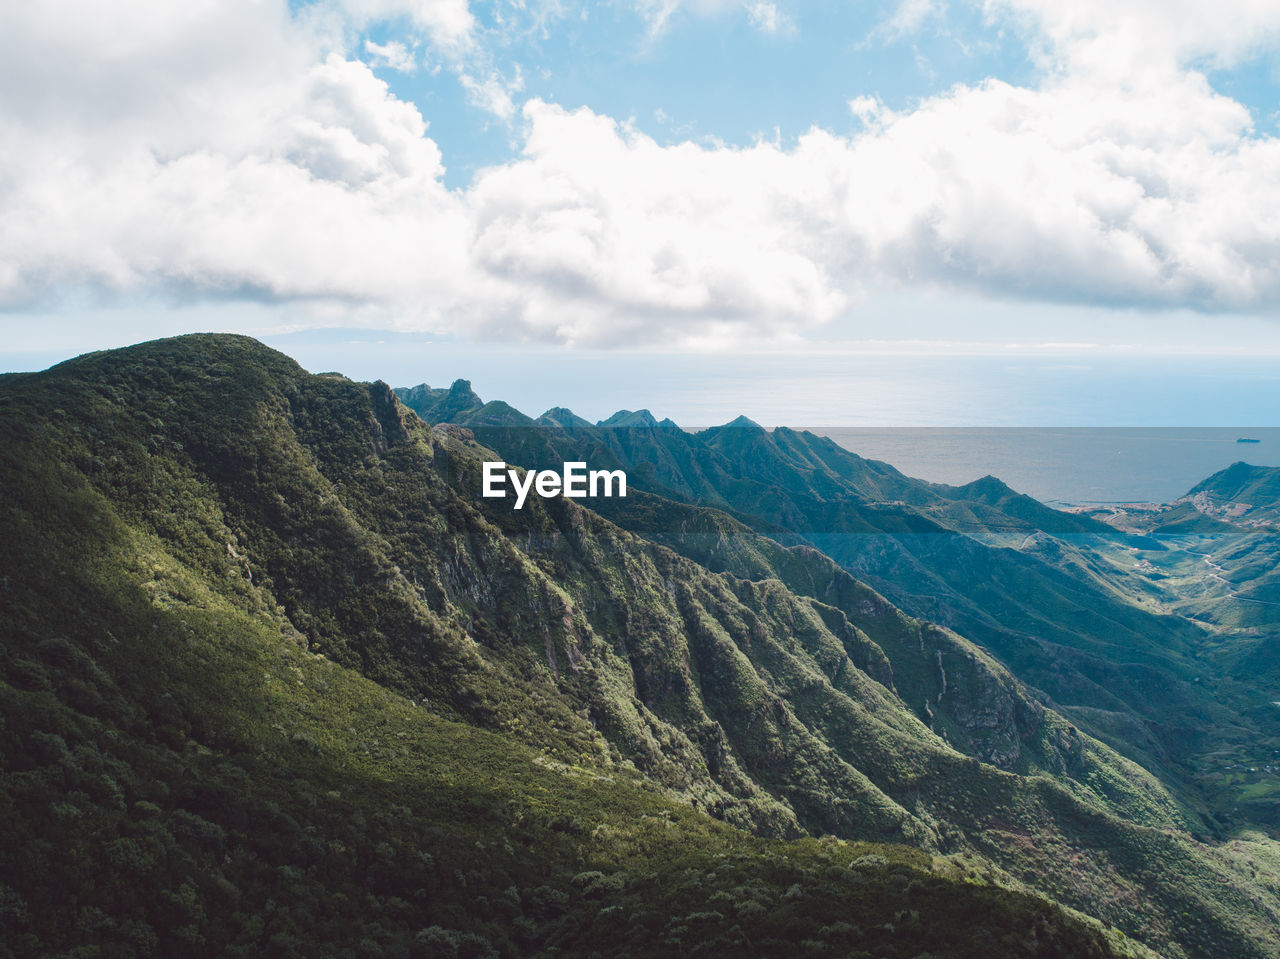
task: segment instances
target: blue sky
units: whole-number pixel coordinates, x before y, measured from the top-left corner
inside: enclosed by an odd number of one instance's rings
[[[462,375],[506,368],[498,356],[587,356],[626,375],[655,355],[816,356],[1120,358],[1280,356],[1279,5],[1185,0],[923,0],[843,4],[748,0],[641,0],[607,3],[441,0],[228,0],[215,4],[49,2],[10,10],[0,41],[0,135],[10,145],[0,163],[0,368],[28,370],[83,351],[193,330],[223,329],[330,352],[333,367],[358,354],[361,376],[377,375],[375,345],[388,333],[434,346]]]
[[[689,139],[740,145],[777,137],[788,143],[813,126],[853,134],[861,127],[847,105],[853,97],[871,96],[898,111],[958,84],[976,84],[991,76],[1022,86],[1034,86],[1044,73],[1033,54],[1034,33],[1013,23],[992,21],[977,4],[794,3],[756,4],[773,10],[772,30],[751,15],[751,5],[716,4],[703,14],[677,7],[657,32],[642,9],[630,4],[566,4],[539,29],[537,15],[497,3],[473,8],[482,30],[496,37],[490,48],[497,76],[523,81],[517,99],[538,98],[572,109],[581,106],[628,122],[665,145]],[[376,71],[398,96],[418,104],[445,152],[446,183],[464,187],[478,168],[510,160],[520,147],[511,125],[494,120],[449,73],[431,73],[432,60],[411,72],[382,65]],[[1193,64],[1209,74],[1214,87],[1249,108],[1257,132],[1274,134],[1278,109],[1276,60],[1264,45],[1229,67],[1216,70],[1211,60]],[[404,43],[404,23],[383,23],[360,34],[360,43]]]
[[[723,6],[703,14],[678,8],[656,33],[641,9],[629,4],[572,4],[538,31],[534,18],[495,4],[474,9],[482,27],[500,37],[492,46],[494,71],[507,81],[521,77],[520,98],[536,97],[571,109],[582,106],[624,120],[665,145],[689,139],[747,146],[759,139],[791,141],[814,126],[852,134],[862,126],[847,105],[854,96],[871,96],[898,110],[958,83],[976,83],[991,75],[1027,83],[1037,72],[1017,31],[990,29],[976,6],[942,9],[922,18],[919,28],[907,34],[892,26],[894,9],[872,4],[798,3],[777,7],[772,29],[751,17],[749,7]],[[474,98],[450,74],[423,67],[410,72],[384,65],[376,70],[397,95],[420,105],[445,153],[446,183],[464,187],[477,169],[509,160],[520,149],[511,126],[474,105]],[[380,24],[359,38],[380,46],[403,41],[403,24]],[[523,30],[494,23],[499,13],[522,24]]]

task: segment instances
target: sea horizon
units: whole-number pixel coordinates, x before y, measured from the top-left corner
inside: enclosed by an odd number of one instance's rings
[[[923,427],[889,428],[809,427],[810,432],[822,435],[865,458],[886,462],[910,477],[957,487],[992,474],[1014,489],[1053,506],[1174,502],[1208,476],[1241,460],[1257,466],[1280,466],[1280,427]],[[1260,440],[1240,444],[1239,438]]]

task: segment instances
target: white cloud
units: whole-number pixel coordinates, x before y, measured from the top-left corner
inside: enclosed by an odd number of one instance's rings
[[[894,12],[873,30],[873,37],[891,41],[916,34],[927,21],[941,16],[945,13],[946,5],[942,0],[899,0]]]
[[[0,195],[1,301],[13,305],[87,285],[129,294],[169,289],[214,296],[249,291],[259,296],[359,301],[395,298],[428,302],[448,294],[464,256],[467,228],[462,201],[443,188],[441,156],[416,108],[394,98],[365,65],[325,51],[316,38],[287,26],[282,7],[249,3],[208,4],[187,17],[171,16],[172,5],[158,1],[152,18],[140,11],[135,25],[111,19],[90,27],[51,4],[25,6],[25,20],[11,17],[0,97],[0,139],[23,147],[0,156],[0,182],[12,185]],[[51,60],[49,45],[30,44],[34,36],[64,45]],[[211,43],[220,46],[220,58],[205,49]]]
[[[1175,86],[1107,99],[1091,82],[1068,80],[1035,92],[992,81],[927,101],[914,111],[880,116],[877,128],[849,144],[818,134],[835,158],[824,182],[848,184],[831,198],[844,208],[840,227],[863,240],[862,269],[872,265],[883,275],[980,289],[988,293],[1062,301],[1096,301],[1230,309],[1280,302],[1280,277],[1273,254],[1280,249],[1280,192],[1264,171],[1280,159],[1280,142],[1248,138],[1248,113],[1232,101],[1214,95],[1200,77],[1185,74]]]
[[[864,285],[964,289],[991,296],[1053,301],[1241,310],[1280,302],[1280,189],[1268,172],[1280,159],[1280,143],[1245,139],[1246,112],[1190,76],[1180,88],[1101,104],[1092,85],[1069,83],[1037,92],[993,81],[928,100],[913,111],[894,114],[871,102],[875,124],[853,140],[814,130],[790,150],[766,143],[747,149],[705,148],[686,143],[665,148],[588,111],[567,112],[533,100],[525,109],[530,125],[524,159],[486,173],[468,196],[476,221],[476,264],[523,294],[523,323],[537,334],[576,340],[662,338],[728,322],[730,329],[800,330],[838,316]]]
[[[805,326],[831,319],[844,304],[844,297],[826,274],[804,220],[786,216],[788,156],[770,144],[739,150],[706,148],[687,143],[667,148],[585,109],[571,112],[534,100],[524,106],[529,125],[523,160],[485,172],[468,196],[475,218],[474,259],[492,276],[520,291],[523,323],[538,335],[577,341],[663,339],[695,333],[699,324],[728,323],[730,328],[766,323]]]
[[[364,42],[364,49],[368,55],[368,63],[374,67],[385,67],[406,73],[414,72],[418,67],[418,63],[412,51],[403,43],[396,41],[389,41],[384,44],[378,44],[367,38]]]
[[[435,45],[446,50],[463,51],[473,44],[476,25],[467,0],[335,0],[337,8],[358,27],[374,22],[383,22],[404,19],[426,34]]]
[[[445,189],[441,154],[422,116],[311,21],[293,18],[281,2],[135,3],[114,11],[62,1],[15,7],[0,38],[0,187],[0,303],[38,307],[69,289],[95,288],[126,296],[168,292],[193,300],[233,296],[316,305],[337,322],[394,321],[405,326],[584,343],[689,342],[802,332],[857,309],[860,289],[947,290],[1005,300],[1258,311],[1280,308],[1280,141],[1253,133],[1248,112],[1182,65],[1190,57],[1240,57],[1251,48],[1248,32],[1231,28],[1208,40],[1179,24],[1149,34],[1165,44],[1122,82],[1093,63],[1095,44],[1108,42],[1105,7],[1021,3],[1061,52],[1058,68],[1035,90],[995,81],[955,88],[897,113],[864,96],[848,104],[863,126],[854,137],[815,129],[793,144],[663,146],[606,116],[533,100],[517,107],[519,80],[467,66],[463,74],[487,109],[524,127],[521,157],[483,172],[465,191]],[[442,5],[455,16],[443,37],[466,37],[462,5]],[[1249,23],[1264,34],[1272,18],[1260,6]],[[359,16],[387,15],[390,5],[365,3]]]
[[[851,113],[862,123],[868,126],[878,121],[879,117],[885,113],[885,106],[877,97],[862,95],[849,100],[848,105]]]
[[[525,88],[522,71],[517,63],[510,79],[503,78],[496,70],[490,70],[484,78],[478,80],[465,71],[459,74],[459,81],[467,92],[472,104],[504,121],[509,121],[516,115],[517,109],[513,96]]]
[[[754,27],[762,32],[770,34],[786,34],[795,32],[795,24],[786,13],[779,10],[775,3],[767,2],[753,2],[747,4],[746,9],[748,20]]]
[[[1218,66],[1230,65],[1275,45],[1280,38],[1280,5],[1271,0],[1222,0],[1212,3],[1194,0],[982,0],[988,16],[1019,18],[1042,37],[1046,57],[1066,69],[1120,78],[1154,70],[1165,71],[1203,57]]]
[[[635,8],[647,25],[650,39],[655,39],[664,33],[677,13],[683,10],[693,16],[705,18],[719,16],[731,11],[743,11],[754,28],[770,34],[795,32],[795,25],[791,18],[774,3],[761,0],[635,0]]]
[[[649,36],[653,38],[663,34],[672,16],[681,6],[681,0],[637,0],[636,7],[641,16],[648,25]]]

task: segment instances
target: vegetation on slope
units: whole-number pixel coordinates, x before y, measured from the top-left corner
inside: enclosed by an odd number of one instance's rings
[[[1273,880],[1189,838],[1166,794],[1099,748],[1080,752],[1099,775],[1066,782],[1005,772],[951,749],[899,696],[886,650],[837,606],[790,590],[776,578],[719,574],[563,501],[536,502],[522,512],[476,499],[482,450],[463,430],[426,428],[400,407],[387,387],[307,375],[288,359],[240,338],[191,337],[83,358],[44,374],[0,380],[6,476],[15,476],[5,568],[10,594],[26,664],[15,688],[68,703],[59,672],[25,650],[64,638],[115,682],[143,683],[123,699],[150,710],[179,667],[144,668],[112,657],[113,637],[198,663],[189,683],[209,687],[212,704],[173,727],[215,757],[253,754],[257,731],[243,742],[206,737],[197,724],[219,714],[252,715],[255,705],[209,678],[231,673],[201,645],[225,643],[246,622],[301,670],[287,698],[303,697],[318,657],[376,682],[397,708],[437,717],[407,740],[460,724],[502,735],[465,741],[478,757],[485,742],[533,755],[669,805],[673,798],[766,836],[832,833],[846,840],[895,838],[938,853],[994,861],[1017,880],[1123,927],[1174,955],[1267,955],[1277,944]],[[344,731],[375,759],[402,759],[400,747],[340,719],[352,711],[339,700],[299,711],[314,723],[297,730],[280,721],[290,751],[319,760],[342,752]],[[113,628],[106,597],[137,594],[146,607],[179,617],[169,628],[135,619]],[[134,585],[83,591],[68,571],[81,570]],[[331,790],[306,789],[305,808],[324,809]],[[1108,779],[1141,783],[1109,795]],[[166,725],[149,720],[129,729],[137,734]],[[570,817],[559,831],[585,839]],[[549,790],[542,808],[569,801]],[[600,798],[605,812],[629,800]],[[407,791],[439,789],[426,779]],[[624,856],[612,869],[639,868]]]
[[[1130,569],[1129,581],[1140,585],[1143,600],[1206,626],[1206,637],[1197,654],[1207,665],[1194,680],[1234,709],[1234,722],[1209,729],[1202,748],[1187,764],[1219,821],[1246,829],[1255,824],[1273,828],[1280,806],[1280,710],[1276,706],[1280,677],[1280,650],[1274,640],[1280,621],[1280,546],[1275,521],[1280,512],[1280,470],[1237,463],[1204,480],[1175,504],[1134,506],[1108,509],[1106,520],[1118,527],[1139,532],[1157,546],[1114,551],[1111,560]]]
[[[904,847],[810,840],[782,843],[752,838],[670,799],[631,772],[567,765],[500,735],[447,719],[311,650],[281,606],[267,604],[261,580],[227,539],[220,506],[163,452],[134,463],[131,442],[93,432],[157,424],[134,404],[94,410],[92,393],[67,397],[68,381],[35,398],[23,381],[0,386],[7,442],[0,451],[8,498],[0,530],[5,625],[0,704],[5,832],[0,851],[0,901],[6,929],[0,955],[31,956],[455,956],[753,954],[1106,956],[1136,949],[1038,898],[985,884],[976,864],[950,863]],[[107,450],[140,473],[105,471]],[[86,403],[75,417],[45,401]],[[274,456],[258,435],[248,445]]]
[[[152,538],[121,522],[102,497],[46,474],[48,517],[6,526],[7,641],[0,709],[5,726],[2,790],[6,820],[1,895],[6,933],[0,954],[19,956],[456,956],[754,954],[922,955],[1111,956],[1109,937],[1042,900],[984,884],[972,870],[902,847],[813,840],[785,844],[752,839],[643,787],[635,777],[558,764],[503,737],[441,718],[322,656],[304,651],[270,614],[249,615],[226,602]],[[77,557],[78,563],[31,563],[56,556]]]
[[[464,380],[447,390],[401,389],[400,395],[429,421],[460,423],[509,460],[533,468],[577,459],[626,468],[634,486],[663,497],[721,509],[754,530],[785,543],[812,544],[908,613],[952,629],[986,649],[1020,680],[1040,692],[1075,725],[1141,764],[1177,793],[1203,835],[1225,836],[1232,822],[1202,789],[1197,770],[1206,755],[1273,736],[1276,717],[1254,713],[1262,683],[1206,654],[1210,636],[1198,623],[1133,592],[1146,584],[1098,557],[1097,550],[1165,548],[1159,540],[1120,532],[1092,517],[1050,509],[989,476],[958,488],[926,483],[841,448],[827,438],[783,428],[767,431],[744,419],[692,434],[645,412],[619,414],[594,426],[560,409],[533,420],[499,402],[482,403]],[[637,529],[647,536],[659,535],[661,514]],[[1265,576],[1239,591],[1267,590]]]

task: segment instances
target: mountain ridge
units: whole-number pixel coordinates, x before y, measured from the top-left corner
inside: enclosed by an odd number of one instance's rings
[[[1170,955],[1211,955],[1224,944],[1239,956],[1266,955],[1276,942],[1274,889],[1222,850],[1198,843],[1187,833],[1184,812],[1155,779],[1087,737],[1079,736],[1082,780],[1005,772],[947,745],[896,692],[889,629],[926,629],[865,587],[803,553],[740,537],[719,572],[570,501],[537,499],[519,513],[478,497],[483,428],[429,428],[396,402],[386,385],[310,376],[288,359],[243,338],[189,337],[96,356],[21,381],[0,380],[0,420],[10,441],[0,453],[16,492],[5,523],[5,602],[23,632],[3,664],[18,701],[95,717],[140,711],[179,748],[189,740],[224,763],[263,750],[279,724],[290,762],[352,762],[351,741],[380,762],[397,763],[415,744],[369,730],[343,733],[323,686],[363,689],[402,710],[425,710],[444,722],[499,736],[613,795],[605,780],[627,779],[688,817],[695,808],[762,834],[908,839],[946,861],[974,863],[981,874],[1052,897],[1159,944]],[[220,643],[254,640],[275,665],[259,680],[240,668],[231,712],[204,696],[201,711],[160,722],[171,706],[91,619],[72,585],[89,577],[117,583],[124,608],[107,626],[129,650],[177,676],[229,664]],[[625,827],[604,805],[577,804],[563,822],[521,791],[505,808],[572,844]],[[116,830],[141,826],[95,810],[114,795],[100,783],[70,806]],[[782,580],[829,575],[831,603],[794,592]],[[944,650],[949,696],[980,705],[995,689],[965,689]],[[253,840],[215,803],[191,814]],[[142,697],[117,701],[101,692],[126,675]],[[970,651],[945,631],[927,626],[929,645]],[[1065,723],[1046,707],[1051,731],[1063,731],[1066,760],[1076,751]],[[10,755],[9,763],[45,769],[44,753]],[[670,503],[641,497],[627,505],[672,511]],[[976,675],[1001,676],[974,651]],[[392,846],[395,859],[421,846],[417,840]],[[844,614],[871,605],[861,627]],[[130,791],[124,809],[156,797]],[[246,782],[259,783],[262,772],[240,764]],[[458,917],[425,928],[459,931]],[[324,661],[345,672],[323,682]],[[201,835],[217,833],[177,817]]]
[[[607,468],[626,468],[631,487],[672,500],[720,509],[749,528],[784,543],[813,545],[912,614],[951,628],[987,648],[1026,683],[1044,693],[1084,729],[1180,788],[1188,801],[1206,811],[1194,770],[1204,752],[1219,748],[1209,730],[1231,726],[1236,717],[1192,680],[1203,668],[1204,627],[1134,598],[1146,586],[1073,542],[1079,537],[1100,537],[1121,547],[1164,549],[1158,539],[1117,530],[1093,517],[1051,509],[988,476],[957,488],[910,479],[888,464],[867,460],[825,438],[779,426],[773,430],[715,427],[695,433],[623,427],[494,426],[486,417],[458,417],[506,459],[531,468],[557,468],[562,461],[587,460]],[[1256,694],[1248,684],[1231,691],[1237,707]],[[1226,827],[1210,815],[1202,827],[1220,835]],[[1242,730],[1240,740],[1262,737]],[[430,422],[432,409],[419,410]]]

